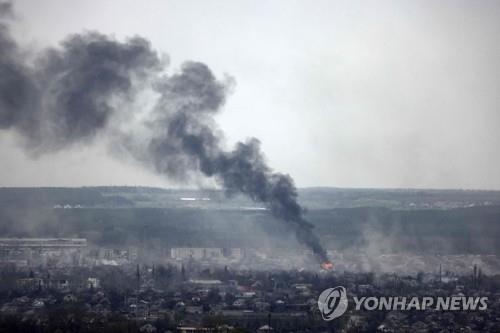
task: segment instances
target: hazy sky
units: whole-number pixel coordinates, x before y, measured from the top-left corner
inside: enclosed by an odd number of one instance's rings
[[[225,131],[229,148],[233,142],[254,136],[261,140],[263,149],[272,167],[293,176],[298,186],[459,188],[500,189],[500,158],[497,153],[500,141],[500,1],[494,1],[279,1],[190,1],[32,0],[15,0],[14,34],[23,44],[35,48],[55,45],[68,34],[91,30],[114,35],[119,39],[138,34],[150,40],[156,50],[170,55],[172,70],[186,60],[203,61],[221,78],[226,73],[236,78],[236,86],[218,119],[221,129]],[[18,186],[141,185],[168,186],[169,182],[140,168],[108,156],[106,148],[97,143],[77,151],[61,152],[30,160],[20,148],[11,132],[0,132],[0,186]]]

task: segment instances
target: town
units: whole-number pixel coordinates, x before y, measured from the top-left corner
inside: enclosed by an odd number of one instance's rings
[[[354,332],[435,332],[446,331],[453,332],[465,327],[471,331],[495,331],[500,329],[500,288],[500,276],[485,273],[484,261],[473,255],[471,262],[452,265],[454,258],[443,258],[442,264],[426,270],[409,270],[398,272],[362,270],[363,264],[349,267],[342,263],[342,254],[330,252],[335,264],[334,271],[323,270],[316,264],[307,268],[296,266],[276,266],[276,262],[293,263],[293,257],[271,255],[267,258],[256,250],[236,248],[172,248],[153,255],[143,253],[144,249],[134,247],[125,249],[97,248],[90,246],[85,239],[0,238],[2,284],[0,288],[0,331],[71,332],[99,331],[108,332]],[[352,307],[341,317],[331,322],[322,321],[318,308],[317,299],[322,290],[339,285],[347,288],[350,298],[368,296],[479,296],[488,298],[487,309],[471,311],[357,311]],[[313,260],[310,254],[304,252],[298,262]]]

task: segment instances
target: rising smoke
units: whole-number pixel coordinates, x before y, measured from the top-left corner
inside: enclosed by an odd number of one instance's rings
[[[34,155],[61,150],[76,144],[86,143],[113,129],[113,149],[125,151],[136,160],[165,176],[186,180],[194,171],[213,178],[230,194],[242,193],[267,206],[275,217],[287,223],[295,233],[299,241],[309,247],[321,261],[326,261],[326,253],[312,231],[312,225],[303,218],[303,208],[297,203],[297,191],[291,176],[274,172],[267,164],[260,149],[260,142],[256,139],[239,142],[232,151],[225,150],[221,142],[223,135],[216,125],[213,117],[221,108],[232,85],[232,79],[218,80],[206,65],[198,62],[185,62],[178,73],[171,75],[165,74],[167,62],[153,50],[147,40],[137,37],[121,42],[96,32],[69,36],[58,47],[40,51],[34,61],[28,61],[10,34],[7,22],[12,15],[12,6],[8,3],[1,3],[0,11],[0,129],[10,129],[19,134],[27,151]],[[157,101],[151,111],[139,121],[121,107],[143,91],[153,89]],[[130,126],[130,122],[138,122],[139,131],[121,131],[117,120]]]

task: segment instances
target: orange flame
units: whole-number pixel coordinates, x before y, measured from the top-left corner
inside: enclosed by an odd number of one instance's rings
[[[328,261],[321,263],[321,268],[325,270],[332,270],[334,266],[332,262]]]

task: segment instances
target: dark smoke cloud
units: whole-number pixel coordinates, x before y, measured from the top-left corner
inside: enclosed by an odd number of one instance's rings
[[[303,217],[303,208],[297,203],[297,192],[291,176],[273,172],[264,159],[257,138],[238,143],[232,151],[225,150],[222,143],[223,135],[216,125],[213,117],[221,108],[232,85],[232,79],[218,80],[206,65],[198,62],[185,62],[178,74],[165,75],[166,65],[146,40],[138,37],[121,42],[95,32],[70,36],[57,48],[42,51],[33,64],[23,59],[18,46],[10,36],[7,24],[2,23],[0,33],[0,129],[12,129],[21,134],[31,152],[40,153],[58,150],[77,143],[87,142],[100,133],[108,133],[113,126],[114,149],[126,150],[131,156],[165,176],[185,180],[197,172],[215,179],[229,194],[242,193],[268,206],[274,216],[288,224],[295,233],[299,241],[311,248],[320,260],[326,260],[326,254],[312,230],[312,226]],[[159,100],[142,123],[136,125],[143,130],[137,132],[121,130],[119,124],[109,122],[118,122],[119,101],[130,101],[146,87],[152,87]],[[11,5],[1,4],[0,18],[8,16],[11,11]],[[134,118],[124,116],[129,127]]]
[[[74,143],[92,139],[101,129],[105,128],[119,100],[131,97],[134,80],[143,81],[152,73],[161,68],[161,60],[151,47],[148,41],[142,38],[132,38],[123,43],[95,32],[71,36],[62,42],[60,47],[42,51],[32,65],[20,53],[17,43],[10,36],[8,27],[3,21],[0,27],[0,117],[0,128],[5,129],[12,128],[21,133],[31,151],[37,153],[61,149]],[[0,17],[6,17],[11,11],[11,5],[3,3],[0,7]]]
[[[37,114],[38,120],[58,125],[51,129],[55,133],[50,137],[52,146],[58,147],[85,139],[91,138],[101,129],[105,128],[112,114],[116,111],[112,99],[129,97],[133,92],[133,79],[143,80],[152,71],[160,67],[160,61],[156,53],[152,51],[149,42],[141,38],[132,38],[123,44],[97,33],[89,33],[84,35],[74,35],[63,42],[60,49],[49,50],[39,62],[42,66],[37,74],[40,81],[45,82],[45,86],[42,91],[43,114]],[[38,133],[41,128],[29,128],[31,133]],[[39,108],[32,112],[40,112]]]
[[[12,4],[9,2],[4,2],[0,3],[0,18],[11,17],[13,16],[13,11]]]
[[[3,129],[9,128],[20,122],[24,114],[26,114],[36,95],[36,90],[31,79],[31,72],[25,67],[23,62],[19,60],[21,56],[15,41],[11,38],[8,27],[5,21],[11,18],[12,14],[12,8],[10,3],[0,3],[0,74],[0,128]]]

